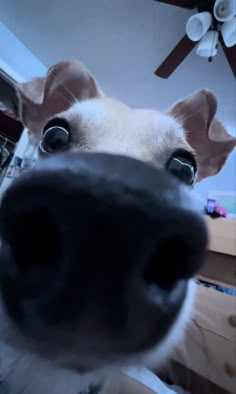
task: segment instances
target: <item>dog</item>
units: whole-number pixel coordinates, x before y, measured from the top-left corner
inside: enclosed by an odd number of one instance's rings
[[[49,69],[47,76],[17,86],[20,118],[37,144],[37,166],[14,181],[3,197],[0,209],[0,246],[1,338],[18,356],[13,368],[10,381],[12,392],[19,392],[22,386],[27,393],[68,393],[100,392],[105,378],[119,369],[131,365],[155,365],[164,361],[182,336],[190,315],[193,296],[193,278],[200,268],[207,246],[207,232],[203,217],[198,211],[191,190],[196,182],[218,173],[236,144],[236,139],[229,135],[221,123],[216,119],[217,99],[211,91],[204,89],[178,102],[165,113],[155,110],[133,109],[114,99],[105,96],[94,78],[85,67],[76,61],[63,61]]]

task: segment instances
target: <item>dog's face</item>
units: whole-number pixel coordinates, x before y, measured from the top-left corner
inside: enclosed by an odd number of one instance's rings
[[[88,71],[77,62],[63,62],[50,69],[47,77],[19,86],[20,112],[23,121],[37,140],[39,156],[47,158],[39,161],[37,168],[14,183],[4,197],[1,208],[1,289],[4,309],[9,322],[8,331],[9,340],[65,367],[81,371],[92,370],[114,362],[127,363],[157,347],[157,357],[161,358],[176,339],[186,319],[190,293],[190,281],[199,268],[206,248],[207,236],[203,220],[195,208],[189,187],[196,181],[218,172],[235,145],[235,141],[215,118],[216,100],[211,92],[203,90],[178,103],[166,113],[132,109],[122,103],[105,97]]]

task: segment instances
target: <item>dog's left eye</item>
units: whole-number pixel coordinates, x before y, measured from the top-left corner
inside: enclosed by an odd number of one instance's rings
[[[44,153],[50,154],[51,153],[57,153],[62,152],[68,149],[71,143],[71,136],[69,128],[67,122],[61,119],[55,119],[49,123],[44,129],[43,135],[42,139],[40,143],[40,150]]]
[[[194,157],[190,152],[184,151],[181,150],[176,152],[171,156],[166,165],[166,169],[183,182],[188,186],[192,186],[193,183],[195,178],[197,168],[196,163],[196,161]]]

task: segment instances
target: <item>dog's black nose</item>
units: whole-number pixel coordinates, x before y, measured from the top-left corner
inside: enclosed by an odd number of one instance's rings
[[[60,299],[54,302],[58,309],[62,308],[65,299],[69,302],[76,297],[87,302],[86,297],[101,296],[107,297],[112,291],[116,291],[117,297],[135,282],[153,284],[168,291],[180,280],[191,278],[199,269],[206,246],[207,238],[204,221],[193,207],[192,198],[187,188],[170,175],[151,166],[129,158],[103,154],[69,154],[40,161],[37,168],[18,179],[7,191],[2,202],[0,212],[0,230],[2,242],[0,255],[1,265],[1,287],[8,304],[13,306],[12,313],[20,316],[20,310],[17,306],[17,302],[21,297],[26,299],[43,294],[45,304],[49,304],[56,295]]]

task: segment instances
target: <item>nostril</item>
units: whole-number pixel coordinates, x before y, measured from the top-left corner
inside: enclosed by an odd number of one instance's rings
[[[155,251],[149,258],[143,273],[143,278],[146,283],[150,285],[154,284],[163,289],[168,290],[172,288],[178,279],[182,276],[186,276],[186,269],[183,265],[183,261],[186,267],[188,262],[183,260],[190,259],[186,256],[186,252],[184,242],[177,237],[169,238],[161,242],[161,244],[157,246]]]
[[[143,280],[149,285],[154,284],[163,289],[168,290],[172,289],[178,280],[189,279],[193,277],[197,272],[202,264],[206,247],[206,231],[202,225],[202,231],[199,233],[195,233],[194,235],[181,232],[170,236],[158,242],[150,256],[147,260],[142,276]]]
[[[58,227],[52,214],[47,207],[32,204],[32,207],[26,207],[19,209],[13,215],[9,214],[4,222],[4,214],[3,213],[1,226],[3,237],[3,241],[6,241],[10,248],[10,249],[19,270],[28,270],[32,267],[35,268],[38,266],[51,266],[56,263],[60,254],[60,245],[61,245]]]

